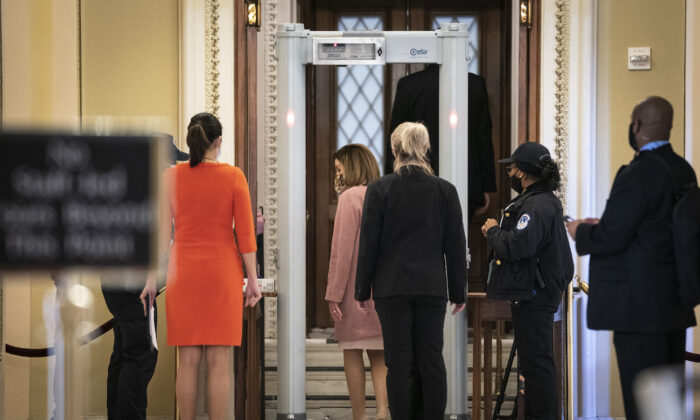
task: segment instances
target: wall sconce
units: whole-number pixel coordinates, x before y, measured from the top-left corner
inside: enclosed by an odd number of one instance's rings
[[[261,25],[260,24],[260,13],[261,13],[259,0],[246,0],[247,21],[247,25],[256,27],[259,31]]]
[[[520,20],[521,24],[527,24],[528,29],[530,29],[532,25],[532,0],[521,0],[520,5]]]

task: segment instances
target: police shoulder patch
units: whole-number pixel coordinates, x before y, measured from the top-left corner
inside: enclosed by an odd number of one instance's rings
[[[522,230],[526,228],[529,224],[531,217],[528,213],[524,213],[519,220],[516,227],[518,230]]]

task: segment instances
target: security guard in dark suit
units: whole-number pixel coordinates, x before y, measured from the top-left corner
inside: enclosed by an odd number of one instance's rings
[[[568,225],[569,234],[574,238],[579,255],[590,255],[590,288],[587,312],[589,329],[614,331],[614,337],[626,416],[628,420],[640,418],[634,399],[634,381],[638,373],[645,369],[658,366],[674,366],[681,370],[685,356],[685,329],[696,324],[693,309],[683,305],[679,294],[671,223],[674,201],[673,179],[659,158],[672,169],[678,185],[696,182],[696,176],[691,166],[673,151],[669,141],[674,109],[667,100],[659,97],[649,97],[634,108],[629,129],[629,143],[636,153],[632,162],[617,172],[602,218],[572,221]]]
[[[109,362],[107,380],[107,408],[109,420],[131,420],[146,419],[147,398],[147,388],[156,368],[158,354],[157,350],[151,348],[151,342],[148,319],[140,297],[146,280],[145,275],[136,272],[102,275],[102,292],[108,308],[114,319],[114,340],[113,351]],[[165,134],[156,135],[166,143],[168,164],[173,165],[176,161],[189,160],[189,155],[181,151],[175,146],[172,136]]]
[[[553,316],[561,302],[562,292],[573,276],[573,260],[566,233],[561,201],[552,193],[559,187],[560,177],[557,165],[552,159],[546,147],[536,143],[525,143],[518,147],[511,157],[499,162],[511,164],[507,168],[512,187],[519,195],[505,207],[500,223],[493,219],[488,219],[481,229],[492,251],[486,290],[488,298],[511,301],[512,318],[519,361],[520,371],[525,380],[526,412],[527,419],[555,419],[557,411],[556,375],[553,354]]]

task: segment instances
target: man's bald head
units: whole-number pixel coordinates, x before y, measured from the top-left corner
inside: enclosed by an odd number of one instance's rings
[[[650,142],[660,140],[669,140],[673,117],[673,108],[669,101],[661,97],[656,96],[652,96],[639,103],[634,109],[632,115],[633,132],[635,136],[638,146],[641,147]]]

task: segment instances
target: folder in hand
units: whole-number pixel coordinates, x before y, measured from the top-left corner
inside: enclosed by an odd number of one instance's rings
[[[155,309],[153,305],[149,304],[148,318],[150,338],[151,344],[151,349],[157,351],[158,351],[158,347],[156,334],[155,317]]]

